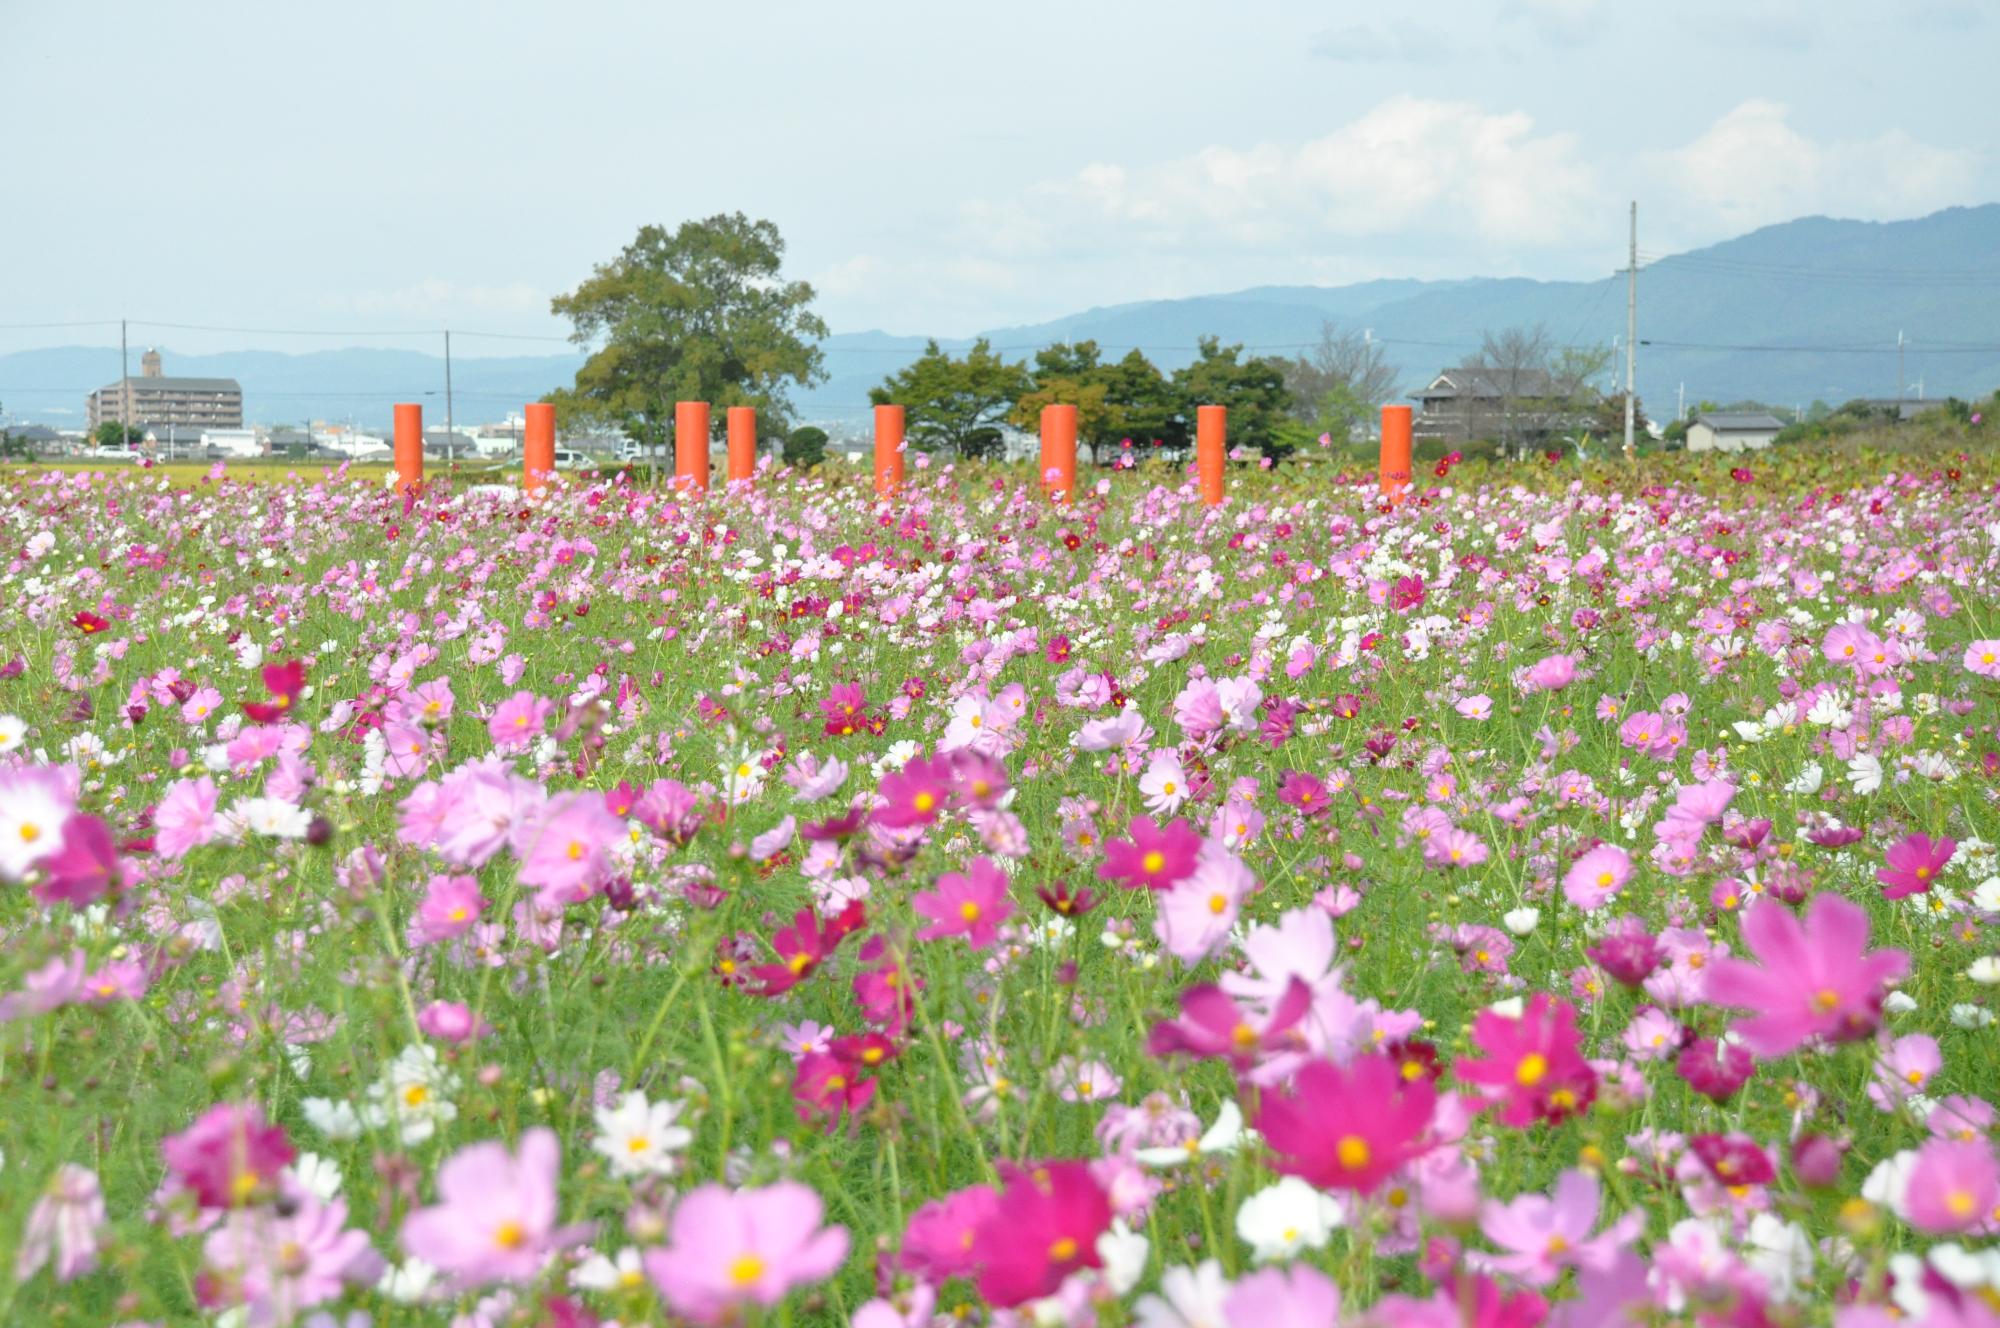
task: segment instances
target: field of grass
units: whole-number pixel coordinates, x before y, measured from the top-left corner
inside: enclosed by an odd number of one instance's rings
[[[1365,462],[1231,470],[1229,502],[1206,510],[1180,467],[1089,473],[1073,505],[1052,504],[1022,468],[931,464],[885,504],[855,468],[762,472],[755,491],[688,502],[621,482],[574,485],[532,511],[436,483],[407,506],[376,467],[7,467],[0,659],[0,1323],[414,1324],[1375,1325],[2000,1323],[1993,990],[2000,976],[2000,458],[1948,447],[1909,457],[1857,452],[1448,465],[1401,507],[1382,504]]]

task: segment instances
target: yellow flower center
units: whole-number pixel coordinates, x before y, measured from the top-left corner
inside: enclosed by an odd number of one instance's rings
[[[758,1254],[746,1253],[733,1260],[729,1267],[729,1277],[732,1284],[741,1287],[749,1286],[762,1278],[766,1270],[766,1263]]]
[[[628,1152],[635,1155],[645,1152],[651,1147],[650,1140],[643,1135],[636,1135],[628,1139],[627,1146]]]
[[[1211,894],[1208,904],[1210,912],[1215,915],[1221,915],[1226,911],[1228,904],[1226,896],[1220,893]]]
[[[1515,1079],[1518,1085],[1525,1087],[1532,1087],[1541,1081],[1547,1074],[1549,1067],[1546,1057],[1536,1052],[1531,1052],[1518,1062]]]
[[[503,1249],[511,1250],[516,1249],[525,1243],[526,1234],[520,1223],[510,1220],[501,1224],[494,1232],[494,1243]]]
[[[1356,1135],[1346,1135],[1339,1140],[1336,1147],[1336,1156],[1342,1167],[1350,1171],[1364,1169],[1371,1162],[1372,1154],[1367,1142]]]
[[[1142,869],[1149,874],[1157,874],[1163,871],[1165,864],[1164,854],[1156,850],[1145,854],[1142,860]]]
[[[913,799],[913,808],[920,813],[929,813],[936,807],[936,798],[932,793],[925,791],[917,794]]]
[[[963,920],[968,923],[977,922],[981,916],[980,906],[976,902],[968,901],[961,905],[960,914]]]
[[[1237,1046],[1246,1048],[1255,1044],[1259,1038],[1257,1032],[1247,1024],[1237,1024],[1232,1033],[1232,1040]]]
[[[406,1087],[402,1096],[407,1107],[414,1108],[422,1106],[428,1099],[430,1095],[427,1085],[420,1083],[413,1083]]]
[[[572,861],[579,861],[584,855],[587,849],[582,842],[573,840],[569,844],[566,851],[567,857]]]
[[[19,829],[19,835],[23,843],[32,844],[40,838],[41,832],[39,827],[32,823],[23,823]]]

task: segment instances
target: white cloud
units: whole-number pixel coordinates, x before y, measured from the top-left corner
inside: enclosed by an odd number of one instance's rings
[[[1371,64],[1387,62],[1435,62],[1451,53],[1451,45],[1441,30],[1420,25],[1352,24],[1324,31],[1315,38],[1311,52],[1318,57],[1339,62]]]
[[[1570,133],[1538,133],[1527,114],[1489,112],[1471,103],[1398,96],[1320,137],[1293,145],[1213,146],[1152,166],[1095,163],[1066,178],[1039,183],[1009,203],[977,202],[961,210],[964,226],[985,253],[1022,257],[1096,243],[1110,249],[1287,249],[1422,229],[1441,231],[1488,246],[1539,248],[1562,245],[1599,205],[1595,177]]]
[[[1861,219],[1917,216],[1977,195],[1983,163],[1976,152],[1927,144],[1898,129],[1862,139],[1816,141],[1793,127],[1787,105],[1767,99],[1750,99],[1734,107],[1684,147],[1659,155],[1652,173],[1671,193],[1667,211],[1696,226],[1703,220],[1710,239],[1813,213]]]

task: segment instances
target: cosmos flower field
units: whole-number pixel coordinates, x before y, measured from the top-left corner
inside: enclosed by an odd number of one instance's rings
[[[1178,467],[1107,471],[1059,507],[1021,470],[930,465],[887,504],[843,470],[761,472],[755,490],[686,502],[620,481],[567,489],[537,506],[438,486],[410,497],[338,473],[294,482],[13,472],[0,526],[0,1323],[91,1325],[1118,1325],[2000,1325],[2000,1030],[2000,467],[1978,456],[1830,461],[1787,452],[1750,463],[1444,465],[1401,507],[1328,467],[1241,472],[1216,510]]]

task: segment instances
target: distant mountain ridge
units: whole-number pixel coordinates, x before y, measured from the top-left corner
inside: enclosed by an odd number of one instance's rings
[[[1689,401],[1758,399],[1779,405],[1896,395],[1898,332],[1906,336],[1903,369],[1909,396],[1983,395],[2000,386],[2000,203],[1949,209],[1914,220],[1875,223],[1811,217],[1769,226],[1728,241],[1642,265],[1640,273],[1638,387],[1650,415],[1670,419],[1683,384]],[[1385,279],[1340,286],[1264,286],[1231,293],[1107,306],[984,334],[1015,359],[1054,341],[1095,339],[1113,356],[1137,346],[1168,370],[1192,359],[1197,338],[1209,333],[1258,353],[1289,355],[1315,340],[1327,318],[1380,339],[1407,393],[1477,349],[1481,331],[1541,322],[1559,343],[1609,344],[1625,330],[1625,280],[1622,273],[1587,282],[1483,278],[1432,281]],[[421,400],[429,422],[445,418],[442,357],[413,351],[349,349],[294,355],[263,351],[182,357],[163,347],[168,373],[235,377],[244,385],[247,415],[262,423],[335,418],[380,427],[394,400]],[[0,354],[0,396],[11,418],[77,427],[87,392],[118,377],[117,350],[71,347]],[[867,331],[835,334],[824,343],[828,382],[797,396],[801,417],[847,432],[865,427],[868,389],[921,354],[926,337]],[[497,419],[571,379],[583,356],[572,353],[453,360],[453,393],[458,421]],[[942,346],[962,350],[973,338],[938,338]]]

